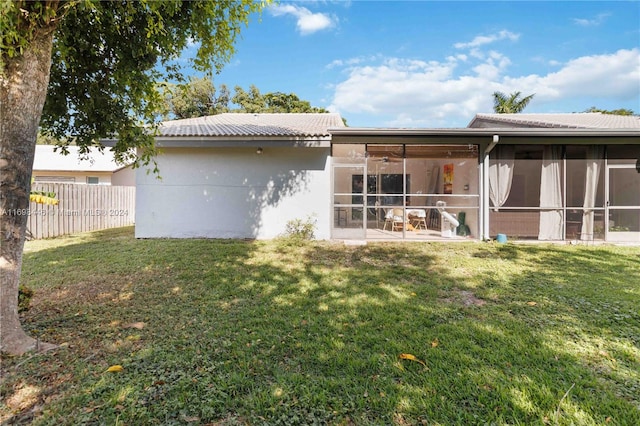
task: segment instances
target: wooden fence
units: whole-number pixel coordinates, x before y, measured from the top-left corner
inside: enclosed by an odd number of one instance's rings
[[[32,191],[54,192],[59,201],[58,205],[44,205],[31,202],[28,214],[27,239],[38,239],[55,237],[75,233],[132,225],[135,217],[135,186],[117,186],[47,183],[37,183],[32,186]]]

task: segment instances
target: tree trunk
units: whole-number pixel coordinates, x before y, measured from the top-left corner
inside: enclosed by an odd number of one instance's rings
[[[53,28],[48,28],[37,35],[24,51],[23,55],[6,61],[4,70],[0,74],[0,265],[0,350],[12,354],[20,354],[33,349],[40,350],[48,348],[52,345],[42,345],[25,333],[20,323],[18,312],[18,292],[29,207],[32,169],[39,123],[45,101],[51,63]]]

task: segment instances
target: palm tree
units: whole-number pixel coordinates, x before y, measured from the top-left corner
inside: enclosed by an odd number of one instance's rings
[[[523,98],[520,98],[521,92],[517,91],[507,95],[497,91],[493,93],[494,103],[494,112],[499,114],[510,113],[520,113],[528,104],[536,94],[532,94]]]

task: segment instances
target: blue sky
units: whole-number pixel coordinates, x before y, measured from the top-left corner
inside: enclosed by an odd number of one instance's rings
[[[592,106],[605,109],[628,108],[640,114],[640,2],[578,1],[471,1],[282,1],[253,17],[236,46],[237,54],[214,80],[216,85],[240,86],[246,89],[253,83],[264,93],[273,91],[292,92],[311,103],[340,113],[351,126],[378,127],[465,127],[477,112],[492,112],[492,93],[520,91],[525,95],[536,93],[525,113],[580,112]]]

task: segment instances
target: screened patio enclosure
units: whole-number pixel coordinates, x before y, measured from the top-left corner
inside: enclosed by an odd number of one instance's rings
[[[473,144],[458,145],[384,144],[348,144],[332,146],[333,166],[333,237],[349,239],[414,239],[418,240],[478,238],[479,224],[479,177],[478,146]]]
[[[364,129],[346,128],[332,133],[331,237],[337,239],[382,240],[436,240],[453,241],[494,239],[500,233],[512,240],[640,242],[640,139],[637,130],[611,129]]]
[[[640,174],[636,169],[640,147],[628,145],[500,145],[490,154],[489,171],[489,187],[490,207],[489,214],[490,234],[504,233],[515,239],[640,242]]]

